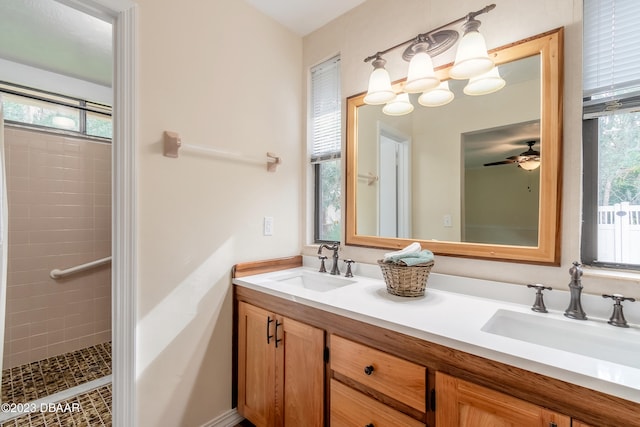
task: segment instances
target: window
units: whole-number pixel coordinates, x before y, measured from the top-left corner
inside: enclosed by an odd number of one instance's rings
[[[4,117],[7,121],[39,128],[51,129],[108,139],[112,139],[111,107],[74,98],[3,82],[0,82],[0,90],[4,111]]]
[[[583,133],[584,170],[582,258],[585,264],[609,267],[640,269],[640,46],[636,43],[640,35],[640,27],[636,24],[640,18],[640,7],[636,0],[584,0]]]
[[[341,106],[340,83],[340,57],[335,57],[316,66],[311,69],[311,103],[310,126],[312,144],[311,163],[313,165],[315,181],[314,202],[315,217],[314,222],[314,233],[315,241],[339,241],[341,234],[341,163],[340,159],[341,147]]]

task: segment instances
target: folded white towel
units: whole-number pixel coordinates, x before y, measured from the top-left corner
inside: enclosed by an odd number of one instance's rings
[[[412,254],[417,254],[422,250],[421,246],[418,242],[414,242],[402,249],[394,252],[386,253],[384,257],[384,261],[394,258],[398,258]]]

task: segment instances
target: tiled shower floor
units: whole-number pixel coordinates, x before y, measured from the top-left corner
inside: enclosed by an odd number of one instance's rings
[[[60,402],[59,408],[71,408],[68,410],[51,410],[23,415],[0,424],[0,427],[112,427],[112,415],[111,411],[112,403],[112,386],[109,384],[73,397]]]
[[[17,404],[21,406],[37,406],[40,410],[11,419],[4,417],[6,421],[0,422],[0,427],[11,427],[98,426],[111,427],[112,384],[103,378],[111,374],[111,343],[109,342],[2,371],[2,404]],[[67,397],[53,407],[45,405],[44,411],[40,403],[36,405],[33,401],[47,401],[46,397],[76,387],[96,380],[101,385],[93,385],[97,388],[82,390],[81,394],[70,397],[75,391],[67,391]]]
[[[4,370],[2,374],[2,402],[23,403],[35,400],[111,374],[111,342],[108,342],[24,365]]]

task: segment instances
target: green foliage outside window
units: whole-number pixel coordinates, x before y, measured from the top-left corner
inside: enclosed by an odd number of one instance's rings
[[[617,203],[628,202],[633,205],[640,205],[640,113],[619,113],[599,117],[599,192],[598,197],[600,206],[610,206]]]
[[[328,161],[319,164],[320,174],[320,205],[319,214],[320,232],[319,240],[328,241],[339,241],[341,230],[341,180],[340,159],[336,160]]]

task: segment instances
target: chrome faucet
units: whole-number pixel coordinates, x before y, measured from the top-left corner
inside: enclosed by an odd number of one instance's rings
[[[581,284],[581,277],[583,273],[579,263],[577,262],[573,262],[573,267],[569,271],[571,277],[571,281],[569,285],[570,291],[570,303],[564,314],[567,317],[580,320],[587,320],[587,317],[581,305],[581,292],[583,288]]]
[[[318,249],[318,255],[322,255],[322,248],[326,248],[333,251],[333,256],[332,254],[333,262],[332,267],[330,273],[332,275],[340,275],[340,273],[338,265],[338,261],[339,257],[338,252],[340,247],[339,242],[335,242],[330,245],[326,243],[321,244]]]

